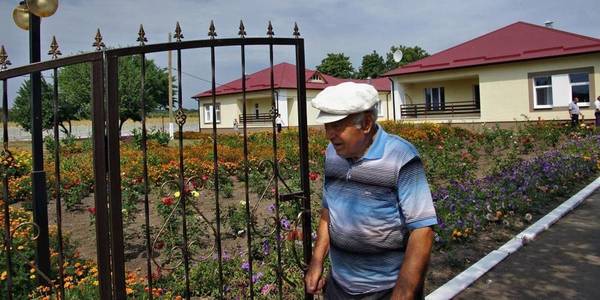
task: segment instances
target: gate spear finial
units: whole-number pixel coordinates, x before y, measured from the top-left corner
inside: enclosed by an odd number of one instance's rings
[[[271,39],[274,35],[273,27],[271,21],[268,22],[268,26],[267,30],[268,28],[267,34]]]
[[[53,37],[48,54],[52,56],[52,59],[54,59],[58,58],[58,56],[62,55],[61,50],[60,52],[58,44],[54,35]]]
[[[140,42],[140,46],[144,46],[147,41],[147,38],[145,36],[145,32],[143,28],[143,24],[140,24],[140,28],[138,33],[138,37],[136,41]]]
[[[3,44],[0,48],[0,70],[4,70],[7,69],[7,66],[12,64],[9,59],[4,46]]]
[[[294,24],[294,30],[293,35],[297,38],[301,37],[300,36],[300,34],[298,26],[296,22]]]
[[[209,36],[210,36],[212,40],[213,39],[217,36],[217,32],[216,34],[214,23],[212,19],[209,27],[208,37]]]
[[[244,38],[246,34],[245,28],[242,20],[240,20],[239,30],[238,35],[240,35],[241,38]]]
[[[91,45],[94,46],[96,49],[96,51],[101,51],[105,46],[104,42],[103,41],[102,42],[103,38],[100,32],[100,30],[98,27],[97,32],[95,38],[95,42]]]
[[[179,22],[177,20],[176,27],[174,37],[175,37],[177,42],[181,42],[181,39],[184,38]]]

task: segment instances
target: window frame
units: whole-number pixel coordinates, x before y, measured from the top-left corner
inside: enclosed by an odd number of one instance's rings
[[[532,77],[533,91],[533,98],[534,108],[537,109],[553,108],[554,106],[552,87],[552,75],[540,75]],[[538,104],[537,91],[539,89],[547,89],[549,88],[551,100],[550,98],[550,104],[546,104],[542,105]],[[536,84],[536,80],[537,78],[541,78],[544,77],[548,77],[549,79],[550,84],[537,86]]]
[[[567,75],[569,75],[569,81],[571,94],[571,98],[572,100],[574,96],[573,93],[573,87],[576,86],[587,86],[588,88],[588,101],[580,101],[578,102],[578,106],[583,107],[589,107],[592,99],[591,95],[590,84],[590,76],[591,74],[587,72],[571,72]],[[585,82],[574,82],[576,83],[571,82],[571,75],[575,75],[573,74],[587,74],[587,81]]]
[[[209,124],[213,122],[212,115],[213,110],[212,107],[213,103],[206,103],[203,105],[204,111],[204,124]],[[215,102],[216,123],[219,124],[221,123],[221,107],[220,109],[221,104],[217,102],[216,104]]]
[[[590,101],[592,101],[597,97],[595,83],[595,77],[596,71],[594,66],[584,66],[586,67],[581,67],[565,69],[553,69],[542,71],[529,72],[527,73],[529,101],[529,112],[533,113],[547,110],[556,111],[567,111],[567,106],[572,100],[571,98],[567,104],[563,103],[563,101],[557,101],[553,98],[553,105],[545,108],[536,106],[536,99],[534,81],[535,77],[545,76],[564,75],[568,76],[569,74],[578,73],[587,73],[589,85]],[[566,82],[565,89],[570,88],[570,82]],[[589,106],[589,102],[583,102],[582,107]]]

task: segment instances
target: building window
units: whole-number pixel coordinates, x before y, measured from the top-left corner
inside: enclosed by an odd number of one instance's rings
[[[589,86],[589,73],[573,73],[569,75],[569,79],[571,87],[571,99],[577,97],[580,103],[590,103]]]
[[[255,103],[255,116],[258,120],[259,116],[259,104],[257,103]]]
[[[212,123],[213,121],[212,114],[213,116],[213,105],[211,104],[204,104],[204,123]],[[220,113],[220,103],[216,103],[215,109],[216,119],[216,123],[220,123],[221,122]]]
[[[528,74],[531,81],[530,85],[531,104],[533,109],[545,109],[559,107],[567,107],[572,101],[574,97],[578,98],[580,106],[588,106],[593,97],[590,93],[590,85],[593,86],[593,76],[589,76],[594,72],[592,67],[576,69],[552,71],[540,73]]]
[[[552,76],[541,76],[533,78],[534,84],[534,100],[535,108],[551,108],[553,103],[552,82]]]
[[[436,110],[444,110],[445,108],[445,96],[444,87],[438,87],[434,88],[426,88],[425,91],[425,99],[426,109],[429,110],[435,111]]]

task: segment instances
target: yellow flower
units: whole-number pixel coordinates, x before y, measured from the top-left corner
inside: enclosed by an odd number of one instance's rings
[[[174,197],[177,198],[179,198],[181,194],[180,193],[179,191],[178,191],[174,193]]]
[[[31,268],[30,271],[30,273],[35,273],[35,268]]]
[[[7,279],[8,275],[7,271],[3,271],[0,275],[0,281],[3,281]]]
[[[128,287],[126,289],[126,294],[129,295],[130,295],[134,292],[133,289],[132,289]]]
[[[24,246],[20,245],[16,248],[19,250],[23,250],[24,248]]]
[[[192,193],[191,193],[193,197],[194,197],[198,198],[200,195],[200,193],[196,191],[192,191]]]
[[[35,274],[33,274],[28,277],[31,279],[35,279],[36,278]]]
[[[95,286],[98,286],[99,282],[96,280],[91,283]]]

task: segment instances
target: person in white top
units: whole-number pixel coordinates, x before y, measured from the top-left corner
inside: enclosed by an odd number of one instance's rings
[[[581,114],[580,109],[577,103],[579,99],[577,97],[573,97],[573,101],[569,104],[568,108],[571,119],[571,125],[574,129],[579,123],[579,117]]]
[[[278,114],[275,121],[276,122],[277,132],[277,133],[281,133],[282,129],[282,127],[284,124],[283,120],[282,119],[280,114]]]
[[[595,112],[595,123],[596,127],[600,127],[600,97],[599,95],[595,101],[594,100]]]

